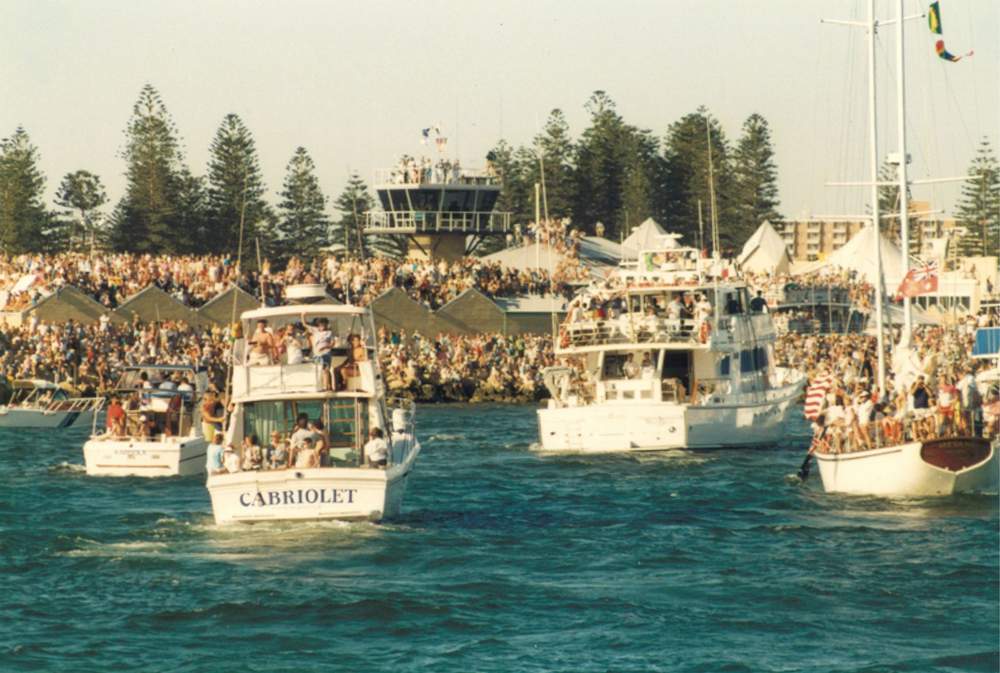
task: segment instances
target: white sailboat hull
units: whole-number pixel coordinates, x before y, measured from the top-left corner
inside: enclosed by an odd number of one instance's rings
[[[828,492],[880,496],[938,496],[962,493],[996,492],[998,465],[997,452],[1000,447],[998,440],[986,445],[985,457],[953,470],[933,464],[926,459],[928,446],[945,442],[957,442],[963,440],[953,439],[934,442],[915,442],[865,451],[837,454],[815,453],[824,490]]]
[[[737,406],[712,405],[696,406],[667,402],[625,403],[539,409],[538,414],[541,449],[545,451],[596,453],[664,450],[668,449],[746,447],[772,444],[782,438],[787,410],[798,396],[801,386],[793,385],[769,392],[766,399],[760,403]]]
[[[129,476],[152,477],[184,476],[205,473],[207,443],[202,437],[173,437],[158,441],[142,441],[131,439],[114,439],[94,438],[85,443],[83,450],[87,474],[93,476]]]
[[[334,520],[378,520],[399,516],[413,460],[408,460],[404,464],[386,469],[368,468],[322,468],[251,471],[209,476],[207,482],[216,524],[255,523],[271,521]]]
[[[25,409],[0,407],[0,428],[50,428],[54,429],[71,427],[75,425],[89,425],[93,423],[94,410],[74,411],[52,411],[40,409]]]

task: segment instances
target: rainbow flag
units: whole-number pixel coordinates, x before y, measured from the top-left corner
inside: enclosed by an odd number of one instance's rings
[[[939,1],[936,0],[930,4],[928,12],[928,23],[930,31],[934,34],[938,35],[942,35],[942,28]],[[972,56],[974,52],[971,50],[964,54],[956,56],[948,51],[945,47],[943,39],[938,39],[935,44],[935,49],[938,56],[942,59],[952,62],[957,62],[965,57]]]

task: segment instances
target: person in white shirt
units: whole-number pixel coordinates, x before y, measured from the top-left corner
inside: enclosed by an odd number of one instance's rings
[[[370,439],[364,446],[364,455],[369,465],[375,467],[386,467],[388,458],[388,444],[384,438],[382,429],[378,427],[373,427],[370,433]]]
[[[308,426],[309,421],[307,413],[300,413],[296,420],[296,427],[290,437],[290,443],[293,449],[301,447],[305,442],[305,440],[315,441],[315,434]]]
[[[644,354],[641,366],[641,378],[645,380],[652,380],[655,376],[656,371],[649,352]]]
[[[232,473],[240,472],[241,467],[239,454],[231,444],[225,448],[223,455],[223,464],[227,472]]]
[[[301,320],[309,334],[313,361],[323,366],[323,378],[325,390],[332,390],[330,368],[332,358],[332,349],[335,345],[335,338],[329,327],[329,320],[325,317],[318,318],[315,325],[310,325],[307,321],[304,311],[301,316]]]
[[[638,377],[640,372],[640,368],[634,361],[633,354],[629,353],[626,357],[626,361],[623,365],[623,374],[626,379],[634,379]]]

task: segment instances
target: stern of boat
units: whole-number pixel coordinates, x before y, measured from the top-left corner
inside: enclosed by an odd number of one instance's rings
[[[150,477],[186,476],[203,473],[205,469],[207,442],[199,437],[165,438],[159,441],[143,441],[128,438],[118,439],[99,436],[86,441],[83,448],[86,471],[89,476],[127,476]]]

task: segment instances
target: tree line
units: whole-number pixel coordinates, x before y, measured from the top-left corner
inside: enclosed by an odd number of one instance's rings
[[[303,146],[293,150],[276,206],[268,202],[253,135],[237,114],[226,114],[212,139],[205,175],[194,175],[185,161],[177,129],[159,93],[148,84],[140,92],[127,125],[121,157],[125,161],[126,190],[118,203],[105,213],[109,201],[99,176],[82,169],[65,174],[56,192],[55,209],[45,205],[45,178],[38,166],[38,151],[22,127],[0,142],[0,252],[103,248],[146,253],[235,253],[242,239],[245,252],[258,243],[266,255],[277,259],[339,243],[355,253],[374,248],[396,255],[401,251],[398,241],[363,236],[359,220],[375,205],[366,184],[355,172],[333,205],[341,216],[334,221],[327,213],[328,200],[321,188],[310,153]],[[512,212],[514,223],[526,224],[535,218],[535,183],[544,183],[544,212],[550,218],[570,218],[575,228],[618,240],[649,216],[694,244],[710,245],[710,224],[715,206],[722,248],[736,250],[764,220],[781,221],[774,154],[768,120],[756,113],[748,115],[734,144],[717,121],[704,106],[670,124],[662,137],[626,122],[607,93],[596,90],[585,105],[590,124],[574,139],[562,110],[554,109],[532,144],[516,147],[501,138],[485,157],[501,179],[502,191],[496,208]],[[966,231],[960,242],[963,254],[983,254],[1000,248],[1000,174],[992,147],[984,140],[968,171],[977,178],[965,184],[958,215]],[[898,195],[884,190],[885,210]],[[715,198],[710,196],[710,156]]]
[[[709,245],[713,202],[717,208],[721,246],[732,249],[742,244],[764,220],[780,221],[777,173],[769,125],[761,114],[751,114],[744,122],[740,138],[733,145],[718,121],[704,106],[671,124],[662,138],[626,122],[607,93],[596,90],[584,106],[590,117],[588,127],[575,139],[571,137],[564,113],[555,108],[530,146],[515,147],[501,139],[488,155],[501,177],[503,189],[499,208],[511,211],[515,222],[527,222],[534,218],[534,184],[543,181],[549,217],[570,218],[574,225],[593,235],[599,228],[612,240],[623,238],[647,217],[653,217],[671,231],[683,234],[689,243],[700,243],[700,221],[704,222],[704,245]],[[710,161],[716,199],[710,198]]]
[[[357,220],[375,205],[362,178],[352,173],[344,191],[333,204],[344,216],[332,221],[327,214],[328,200],[315,173],[315,165],[306,148],[298,147],[292,153],[276,206],[268,203],[253,135],[237,114],[227,114],[212,139],[205,176],[194,175],[186,163],[175,124],[154,86],[143,86],[125,130],[125,143],[120,154],[125,163],[126,191],[108,214],[104,211],[108,198],[100,177],[84,169],[65,174],[56,192],[55,209],[47,208],[44,199],[45,178],[38,167],[38,150],[22,127],[0,143],[0,250],[10,253],[104,248],[141,253],[204,253],[236,254],[242,240],[244,255],[258,243],[266,254],[280,259],[337,242],[356,251],[361,237]]]

